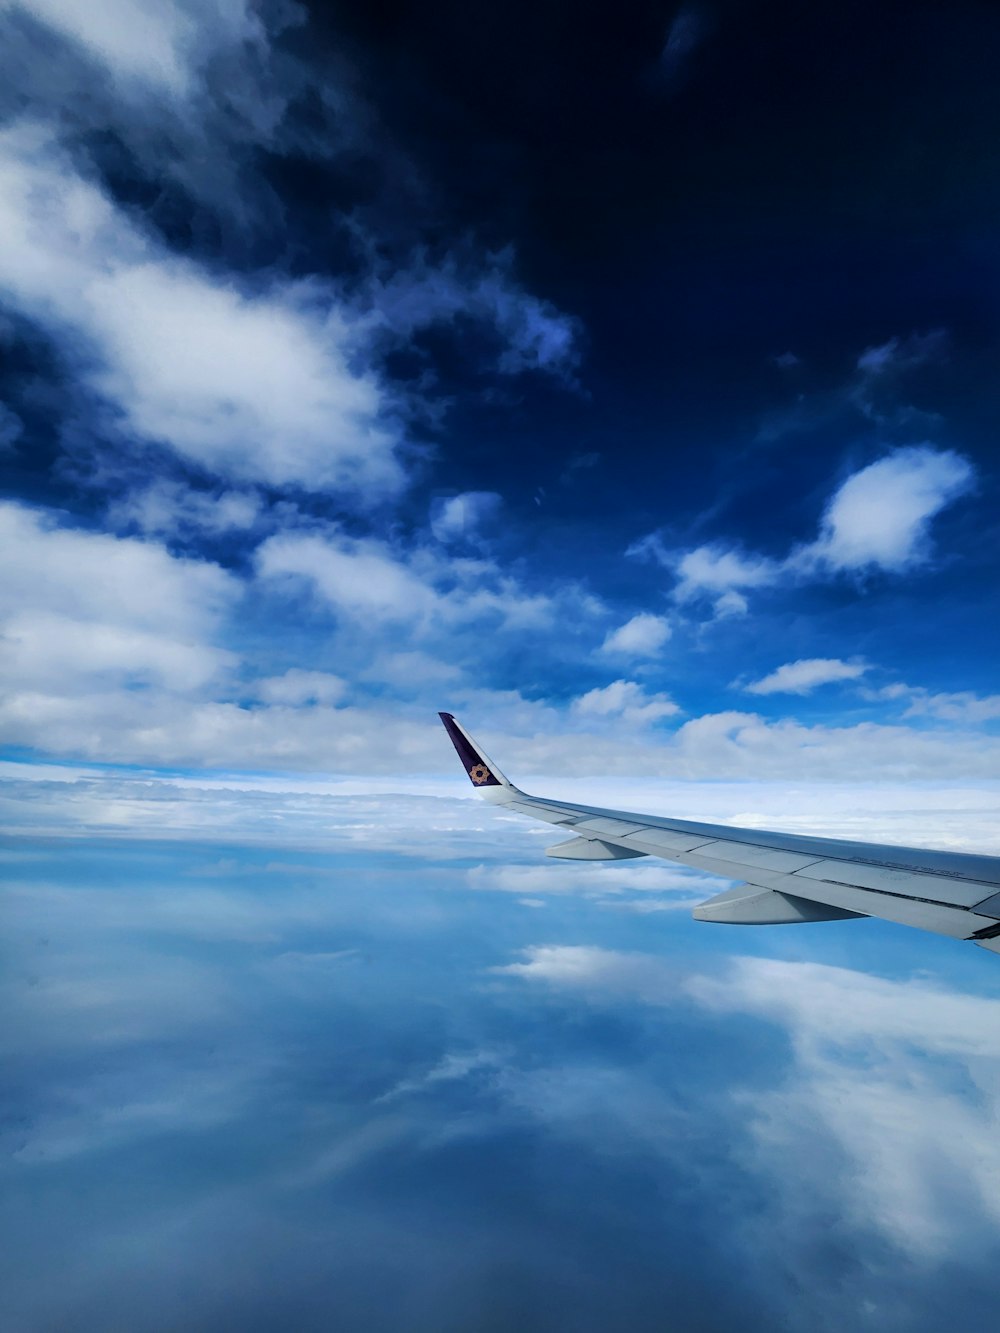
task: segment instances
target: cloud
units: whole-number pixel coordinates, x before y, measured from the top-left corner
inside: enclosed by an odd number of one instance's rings
[[[998,1078],[1000,1001],[951,989],[927,979],[894,981],[839,967],[765,959],[735,958],[724,977],[693,979],[689,991],[702,1003],[719,1012],[749,1012],[779,1024],[789,1033],[796,1066],[783,1087],[741,1096],[762,1166],[770,1172],[780,1160],[788,1208],[801,1215],[812,1192],[840,1181],[840,1204],[854,1226],[874,1228],[915,1257],[927,1259],[978,1247],[977,1232],[995,1229],[1000,1216],[995,1186],[1000,1170],[993,1123],[1000,1098]],[[830,1179],[813,1135],[834,1140],[847,1165]],[[813,1126],[808,1145],[802,1135],[803,1124]],[[956,1193],[948,1183],[962,1180],[966,1185]]]
[[[925,431],[942,423],[939,415],[902,400],[901,391],[909,374],[930,362],[942,361],[947,354],[949,342],[947,331],[938,329],[902,337],[896,336],[865,349],[857,359],[854,374],[842,385],[811,393],[801,391],[803,382],[797,373],[794,380],[798,390],[791,402],[765,413],[757,433],[758,443],[771,444],[789,435],[802,435],[839,427],[842,433],[855,432],[860,419],[869,430],[873,426],[882,434],[897,440],[902,431],[911,436],[918,425]],[[772,358],[777,368],[787,371],[801,365],[800,360],[790,353]]]
[[[757,588],[773,583],[780,577],[781,566],[769,558],[741,552],[718,544],[702,546],[681,554],[676,562],[677,584],[673,593],[678,601],[687,602],[707,593],[723,595],[733,590]]]
[[[763,695],[782,693],[806,694],[824,684],[840,681],[857,679],[869,669],[865,663],[851,663],[836,659],[800,659],[781,666],[765,677],[742,687],[748,693]]]
[[[929,560],[927,538],[930,521],[944,508],[972,488],[974,471],[968,461],[951,451],[937,451],[925,445],[902,448],[851,475],[836,492],[825,511],[818,541],[793,553],[788,563],[792,569],[822,564],[834,571],[858,571],[875,568],[898,573]]]
[[[281,676],[266,678],[255,683],[254,690],[255,696],[265,702],[295,706],[310,704],[335,704],[342,698],[347,688],[347,683],[338,676],[320,671],[291,668]]]
[[[322,286],[273,279],[255,287],[170,255],[91,182],[83,178],[39,126],[21,125],[0,133],[0,221],[6,238],[0,263],[0,288],[21,312],[42,324],[75,364],[81,379],[119,414],[121,428],[153,443],[166,445],[183,459],[222,477],[318,490],[341,488],[366,498],[398,491],[404,476],[393,452],[400,434],[386,419],[387,401],[374,375],[353,368],[360,345],[331,292]]]
[[[932,692],[926,689],[897,682],[865,693],[873,701],[897,703],[905,705],[904,717],[929,717],[966,726],[973,726],[1000,719],[1000,695],[978,695],[971,691],[945,692]]]
[[[655,860],[628,863],[625,867],[608,864],[561,861],[551,859],[528,865],[479,865],[467,871],[467,886],[477,891],[500,892],[521,895],[575,895],[600,901],[624,894],[666,894],[680,899],[682,906],[693,905],[728,887],[729,881]]]
[[[140,0],[111,0],[96,6],[78,6],[70,0],[6,0],[1,7],[28,15],[81,46],[116,76],[125,80],[137,79],[156,85],[170,93],[183,94],[189,87],[188,53],[198,36],[198,29],[190,16],[175,4],[144,3]],[[222,7],[209,3],[205,5],[207,27],[222,14]],[[227,10],[234,15],[243,9],[242,5],[229,5]]]
[[[438,501],[431,515],[431,530],[435,538],[442,543],[457,542],[476,542],[481,538],[483,528],[496,522],[503,503],[501,496],[495,492],[474,491],[463,493]]]
[[[54,514],[9,502],[0,503],[0,543],[7,554],[0,594],[0,613],[8,620],[43,616],[69,625],[88,626],[98,636],[103,628],[172,640],[179,644],[195,644],[214,629],[224,611],[241,595],[238,579],[211,562],[176,557],[155,543],[60,526]]]
[[[219,643],[227,618],[243,594],[239,580],[213,563],[174,556],[156,543],[59,526],[53,515],[14,504],[0,504],[0,543],[7,554],[0,600],[0,679],[3,683],[2,711],[9,742],[115,757],[144,735],[151,752],[158,748],[156,726],[206,689],[224,684],[234,673],[239,657]]]
[[[667,88],[676,88],[687,73],[696,51],[711,33],[713,25],[709,12],[703,7],[686,4],[679,9],[670,25],[659,59],[659,75]]]
[[[923,334],[913,333],[904,338],[892,337],[884,343],[866,348],[857,361],[857,370],[868,379],[880,378],[891,372],[905,372],[938,358],[947,350],[948,336],[945,330],[937,329]]]
[[[714,603],[716,619],[745,613],[747,591],[873,571],[900,574],[930,562],[929,528],[932,520],[945,508],[973,488],[975,474],[969,461],[951,451],[937,450],[926,444],[899,448],[847,477],[828,502],[816,540],[793,547],[783,559],[749,552],[717,540],[686,551],[669,551],[656,532],[630,545],[626,554],[654,560],[675,573],[674,599],[683,604],[709,599]]]
[[[647,613],[639,613],[607,635],[600,650],[604,654],[634,657],[651,657],[656,655],[671,635],[671,626],[666,618]]]
[[[486,1050],[476,1050],[467,1052],[446,1053],[437,1064],[421,1076],[402,1080],[375,1099],[375,1104],[383,1104],[405,1096],[423,1093],[439,1085],[463,1081],[473,1074],[495,1070],[503,1063],[503,1057],[497,1052]]]
[[[16,413],[0,401],[0,454],[11,451],[23,433],[23,423]]]
[[[450,254],[439,265],[430,264],[425,254],[418,253],[405,268],[385,277],[374,275],[368,288],[372,327],[406,344],[416,331],[438,325],[453,325],[466,318],[493,330],[501,345],[495,366],[505,376],[531,371],[542,371],[570,380],[579,358],[580,322],[556,309],[553,305],[526,292],[513,277],[513,250],[507,249],[481,260]]]
[[[749,1016],[775,1025],[789,1043],[790,1066],[762,1079],[758,1064],[750,1085],[735,1080],[728,1091],[740,1141],[734,1148],[742,1165],[768,1184],[770,1246],[782,1251],[816,1226],[816,1213],[869,1246],[888,1243],[919,1263],[985,1253],[1000,1216],[995,1185],[1000,1173],[994,1126],[1000,1095],[997,1000],[922,978],[891,980],[844,967],[750,957],[721,960],[713,972],[693,972],[650,954],[585,945],[546,944],[527,947],[520,960],[493,969],[495,974],[577,997],[601,1008],[640,1003],[662,1011],[665,1028],[672,1013],[691,1000],[712,1014]]]
[[[108,522],[113,529],[159,536],[203,537],[250,530],[263,515],[264,503],[260,495],[254,490],[197,489],[175,480],[158,478],[145,485],[131,490],[115,499],[109,507]]]
[[[715,619],[720,620],[740,617],[748,613],[749,605],[747,598],[733,589],[729,589],[714,601],[714,613]]]
[[[653,723],[681,712],[679,706],[666,695],[661,693],[648,695],[637,682],[620,679],[604,687],[593,689],[575,699],[572,705],[573,710],[579,717],[619,720],[629,725],[643,725]]]
[[[646,954],[611,950],[599,946],[577,945],[535,945],[523,950],[525,960],[491,968],[496,975],[512,977],[558,989],[568,989],[615,999],[638,999],[649,1003],[668,1004],[681,993],[672,981],[670,971],[658,960]]]
[[[432,549],[418,548],[406,554],[375,538],[353,539],[334,528],[320,534],[288,532],[267,538],[255,555],[258,577],[277,586],[298,584],[310,588],[318,600],[339,616],[365,622],[370,628],[386,624],[411,624],[426,630],[490,620],[508,629],[548,626],[554,611],[555,601],[546,595],[529,593],[490,560],[452,558]]]

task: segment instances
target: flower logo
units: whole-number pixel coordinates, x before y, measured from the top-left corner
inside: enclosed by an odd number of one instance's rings
[[[490,775],[489,771],[483,764],[479,763],[472,768],[469,773],[470,777],[475,784],[481,785],[489,779]]]

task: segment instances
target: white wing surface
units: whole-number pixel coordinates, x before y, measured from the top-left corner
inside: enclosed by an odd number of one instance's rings
[[[509,782],[450,713],[439,714],[471,780],[491,802],[557,826],[572,836],[549,849],[547,855],[569,859],[610,861],[655,856],[744,882],[694,909],[695,919],[733,924],[784,924],[865,916],[878,917],[955,938],[966,939],[1000,953],[1000,857],[856,842],[687,821],[587,806],[527,795]]]

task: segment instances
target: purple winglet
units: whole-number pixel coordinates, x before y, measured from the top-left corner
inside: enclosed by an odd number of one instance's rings
[[[450,713],[440,712],[439,716],[470,779],[475,786],[480,787],[502,785],[492,772],[484,759],[476,750]]]

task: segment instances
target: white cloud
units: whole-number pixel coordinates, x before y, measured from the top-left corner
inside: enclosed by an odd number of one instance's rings
[[[931,1262],[986,1249],[1000,1221],[1000,1155],[994,1127],[1000,1100],[1000,1001],[981,994],[963,993],[925,978],[895,981],[844,968],[755,957],[728,959],[719,975],[694,974],[662,958],[589,946],[541,945],[524,950],[523,959],[492,970],[497,974],[572,995],[597,1006],[636,1003],[669,1010],[693,1001],[717,1015],[749,1015],[774,1024],[786,1034],[791,1050],[791,1068],[771,1079],[735,1084],[730,1091],[741,1140],[733,1146],[743,1168],[757,1171],[777,1192],[769,1221],[772,1247],[794,1246],[797,1234],[815,1228],[817,1215],[843,1217],[852,1228],[900,1248],[917,1261]]]
[[[466,872],[469,888],[479,891],[501,892],[519,895],[576,895],[596,899],[627,893],[684,895],[684,903],[700,902],[729,886],[728,881],[656,860],[630,861],[626,864],[571,862],[549,859],[528,865],[509,864],[476,866]],[[557,843],[566,839],[550,832],[552,842]]]
[[[339,613],[357,617],[375,617],[381,622],[419,620],[429,615],[437,606],[438,596],[406,563],[394,557],[387,547],[374,540],[356,540],[333,534],[327,536],[284,534],[268,538],[257,551],[256,560],[258,574],[265,579],[276,580],[290,577],[311,584],[319,596]]]
[[[104,66],[123,96],[141,90],[180,99],[192,96],[201,67],[214,52],[246,45],[264,48],[267,40],[260,20],[250,0],[103,0],[98,4],[79,4],[72,0],[0,0],[0,13],[19,14],[44,25]],[[291,19],[294,11],[288,10],[284,21]]]
[[[5,552],[4,576],[0,583],[0,613],[7,615],[41,611],[89,623],[102,623],[195,639],[212,626],[222,611],[240,594],[238,581],[210,562],[174,557],[156,543],[61,527],[52,514],[9,502],[0,504],[0,544]]]
[[[481,535],[483,526],[496,519],[502,506],[502,497],[495,492],[471,491],[446,498],[437,504],[431,518],[431,529],[435,538],[444,543],[459,541],[476,541]]]
[[[971,691],[943,692],[933,693],[925,689],[897,683],[872,693],[875,698],[906,703],[905,717],[931,717],[968,726],[972,726],[1000,719],[1000,694],[988,695],[978,695]]]
[[[667,618],[641,612],[607,635],[600,651],[607,654],[635,657],[650,657],[656,655],[671,635],[671,627]]]
[[[574,700],[572,707],[576,714],[585,718],[603,718],[619,720],[629,724],[649,724],[679,713],[680,707],[666,695],[661,693],[649,694],[636,682],[620,679],[604,687],[593,689]]]
[[[862,573],[876,569],[899,574],[930,559],[929,528],[934,516],[973,487],[975,473],[970,463],[955,452],[919,445],[900,448],[849,476],[829,500],[815,541],[793,547],[782,560],[746,551],[721,542],[705,544],[685,552],[669,551],[655,532],[633,544],[626,554],[653,559],[676,574],[673,597],[682,604],[711,598],[717,619],[741,615],[747,610],[745,591],[846,573]]]
[[[366,679],[389,684],[401,692],[419,692],[429,686],[437,687],[454,685],[461,678],[461,671],[454,663],[422,651],[405,651],[401,652],[380,654],[364,673]]]
[[[154,543],[59,527],[50,516],[10,503],[0,505],[0,543],[5,553],[4,577],[0,591],[0,676],[4,687],[1,708],[9,737],[27,745],[75,750],[117,758],[115,714],[126,731],[129,716],[138,732],[149,726],[164,697],[184,696],[225,678],[237,664],[235,655],[214,643],[224,617],[240,596],[238,581],[218,567],[203,561],[176,558]],[[105,725],[95,727],[95,708],[106,713]]]
[[[818,562],[835,571],[878,568],[897,573],[928,559],[927,532],[932,517],[971,488],[974,474],[971,465],[957,454],[922,445],[900,449],[851,475],[836,492],[825,511],[818,541],[791,554],[789,567],[807,569]]]
[[[116,530],[137,530],[143,534],[163,536],[188,535],[213,535],[250,530],[261,516],[263,508],[261,497],[253,490],[202,491],[165,478],[158,478],[147,485],[133,490],[113,502],[108,511],[109,524]]]
[[[84,620],[43,612],[24,611],[7,617],[2,622],[3,646],[0,656],[0,676],[8,690],[51,690],[68,696],[97,679],[130,687],[154,683],[171,692],[187,693],[215,679],[236,662],[235,654],[203,643],[179,641],[161,633],[103,621]]]
[[[502,1062],[502,1057],[498,1052],[487,1050],[475,1050],[461,1053],[445,1053],[438,1063],[421,1076],[404,1079],[375,1099],[375,1104],[383,1104],[405,1096],[422,1093],[439,1084],[466,1080],[470,1075],[487,1070],[495,1070]]]
[[[740,617],[748,613],[749,605],[747,598],[733,589],[730,589],[717,598],[714,604],[714,617],[719,620]]]
[[[166,253],[91,183],[81,177],[38,127],[23,125],[0,133],[0,223],[6,240],[0,256],[0,287],[14,305],[71,349],[81,377],[115,407],[125,428],[223,477],[317,490],[341,488],[366,496],[389,493],[401,487],[404,477],[393,453],[399,432],[386,422],[382,390],[373,376],[352,368],[359,344],[331,293],[320,287],[274,280],[258,293]]]
[[[256,554],[258,576],[279,586],[283,582],[304,584],[339,616],[364,622],[371,629],[380,624],[410,624],[427,630],[490,619],[506,628],[546,627],[551,621],[554,603],[549,596],[529,593],[488,559],[454,559],[428,548],[401,553],[380,540],[351,538],[332,528],[320,535],[288,533],[267,538]]]
[[[996,1145],[995,1121],[1000,1099],[1000,1002],[982,995],[958,992],[927,980],[893,981],[838,967],[743,957],[721,978],[696,977],[688,989],[701,1003],[720,1012],[751,1012],[787,1029],[795,1057],[795,1070],[782,1087],[741,1095],[762,1165],[785,1184],[786,1205],[793,1216],[811,1207],[811,1199],[829,1187],[829,1173],[817,1165],[816,1136],[832,1138],[848,1166],[834,1178],[841,1184],[839,1205],[856,1225],[875,1228],[915,1256],[926,1258],[967,1251],[979,1232],[994,1231],[1000,1219],[1000,1151]],[[958,1179],[965,1183],[959,1195],[950,1186]]]
[[[746,692],[759,695],[778,693],[791,693],[803,695],[827,683],[857,679],[869,669],[866,663],[848,662],[837,659],[800,659],[781,666],[760,680],[742,686]]]
[[[144,80],[177,94],[188,88],[188,73],[185,49],[193,43],[196,29],[190,17],[177,5],[145,3],[140,0],[104,0],[99,4],[80,5],[71,0],[3,0],[0,9],[19,11],[47,25],[71,40],[77,42],[119,76]]]
[[[717,544],[700,546],[683,554],[676,561],[677,582],[675,597],[683,603],[706,593],[724,595],[732,590],[762,587],[775,582],[780,577],[781,565],[766,557],[743,553]]]
[[[257,681],[254,687],[255,696],[264,702],[287,705],[294,707],[310,704],[335,704],[341,700],[347,689],[347,683],[338,676],[321,671],[292,668],[280,676],[270,677]]]

